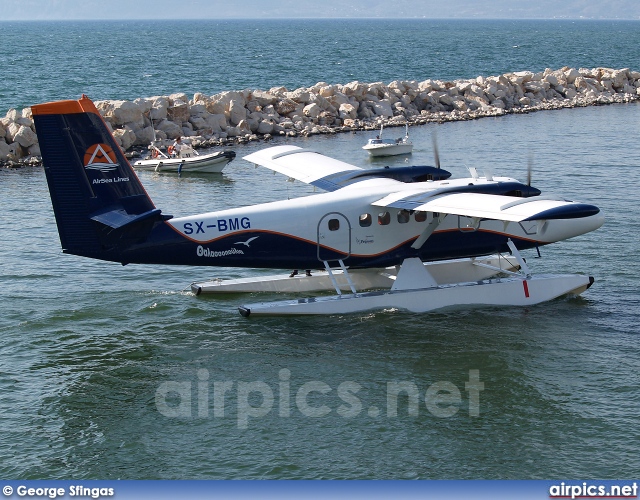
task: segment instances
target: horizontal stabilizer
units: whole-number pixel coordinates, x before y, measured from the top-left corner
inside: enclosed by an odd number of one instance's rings
[[[153,209],[141,214],[129,214],[125,211],[121,209],[117,209],[97,214],[92,216],[91,219],[101,223],[114,229],[119,229],[134,225],[135,223],[146,222],[152,220],[163,220],[166,218],[161,215],[161,209]]]

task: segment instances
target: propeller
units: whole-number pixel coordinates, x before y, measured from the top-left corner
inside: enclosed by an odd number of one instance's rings
[[[434,154],[435,166],[439,169],[441,168],[440,163],[439,153],[437,141],[437,135],[436,130],[432,131],[432,138],[433,150]]]
[[[529,153],[528,157],[527,168],[527,186],[531,186],[532,179],[533,163],[533,154]]]

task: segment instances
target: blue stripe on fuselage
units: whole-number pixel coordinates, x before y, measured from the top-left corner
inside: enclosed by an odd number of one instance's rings
[[[302,269],[324,267],[318,259],[318,243],[279,233],[255,230],[249,230],[236,233],[207,242],[199,242],[188,239],[164,222],[155,227],[150,238],[143,244],[134,246],[122,254],[122,263],[143,263],[231,267]],[[400,264],[405,258],[418,257],[425,261],[470,257],[508,251],[506,235],[480,229],[474,232],[444,231],[434,233],[420,251],[411,248],[414,238],[385,252],[374,255],[354,254],[348,257],[338,252],[333,252],[328,255],[334,259],[343,258],[346,265],[353,267],[383,267]],[[544,243],[511,237],[519,249],[531,248]],[[326,248],[322,253],[327,254]]]

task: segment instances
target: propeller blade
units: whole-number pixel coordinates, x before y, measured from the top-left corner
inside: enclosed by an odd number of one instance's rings
[[[532,179],[533,163],[533,156],[530,152],[528,159],[527,168],[527,186],[531,186]]]
[[[441,168],[440,163],[439,153],[437,141],[437,135],[435,131],[435,129],[432,133],[432,139],[434,158],[436,168],[440,169]]]

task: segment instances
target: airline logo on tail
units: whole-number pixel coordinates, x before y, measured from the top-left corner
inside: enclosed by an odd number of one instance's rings
[[[111,147],[103,143],[98,143],[89,147],[86,151],[84,157],[84,165],[85,169],[98,170],[104,173],[115,170],[120,165],[116,160],[116,156]]]

